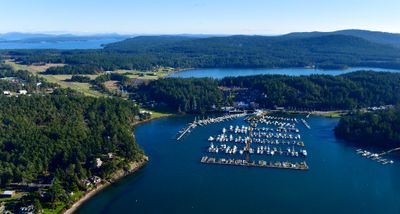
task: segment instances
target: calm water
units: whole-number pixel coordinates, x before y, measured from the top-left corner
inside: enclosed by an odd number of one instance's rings
[[[337,123],[337,119],[314,117],[308,119],[312,129],[305,129],[301,124],[297,125],[301,130],[302,138],[306,144],[309,155],[306,159],[310,167],[310,171],[303,171],[211,165],[203,165],[199,161],[209,144],[207,140],[208,136],[218,134],[222,128],[234,124],[243,125],[242,119],[198,128],[180,142],[174,140],[175,135],[192,117],[187,116],[163,119],[144,124],[136,128],[135,132],[138,142],[150,157],[149,164],[137,173],[126,178],[97,195],[85,204],[78,212],[82,214],[91,213],[172,213],[176,214],[199,213],[330,213],[400,213],[400,165],[396,163],[390,166],[384,166],[357,155],[354,147],[339,141],[334,137],[332,130]]]
[[[0,42],[0,49],[97,49],[102,48],[101,44],[106,44],[116,42],[121,40],[115,39],[100,39],[98,40],[94,40],[76,41],[54,42],[38,42],[32,43],[10,42]]]
[[[321,74],[338,75],[355,71],[362,70],[387,71],[396,72],[400,72],[400,70],[387,69],[379,68],[367,68],[358,67],[341,70],[323,70],[317,69],[295,68],[291,68],[269,69],[236,69],[238,68],[228,69],[224,68],[220,69],[216,68],[217,69],[200,69],[188,70],[175,73],[171,74],[170,77],[181,77],[185,78],[194,77],[210,77],[219,79],[230,76],[247,76],[265,74],[276,74],[298,76],[302,75]]]

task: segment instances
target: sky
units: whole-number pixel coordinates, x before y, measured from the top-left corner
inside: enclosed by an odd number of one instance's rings
[[[364,29],[400,33],[400,0],[394,0],[0,0],[0,33],[11,32],[79,33],[85,34],[100,33],[145,34],[256,34],[269,35],[303,31],[331,31],[345,29]]]

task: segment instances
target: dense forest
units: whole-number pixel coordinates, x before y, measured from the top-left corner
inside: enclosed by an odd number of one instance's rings
[[[339,123],[335,129],[335,135],[340,138],[344,139],[368,146],[373,145],[379,147],[384,147],[389,148],[400,147],[400,107],[396,107],[396,108],[365,113],[361,112],[354,112],[348,115],[341,118]]]
[[[68,200],[66,192],[74,192],[85,188],[80,181],[94,174],[105,178],[117,169],[121,169],[130,162],[142,158],[143,151],[138,147],[132,134],[132,128],[139,110],[132,102],[119,99],[86,97],[74,91],[57,89],[52,95],[44,96],[40,95],[13,97],[0,96],[0,187],[13,182],[36,182],[43,176],[54,176],[56,181],[54,185],[60,187],[56,196],[60,200]],[[103,164],[99,169],[95,165],[95,158],[103,159]],[[110,160],[107,154],[113,154],[114,158]]]
[[[227,87],[243,87],[251,91],[257,90],[261,92],[256,100],[262,107],[271,108],[275,106],[280,106],[288,108],[296,108],[324,110],[351,109],[372,106],[377,106],[400,103],[400,74],[396,73],[365,71],[359,71],[338,76],[324,75],[299,76],[299,77],[280,75],[266,75],[243,77],[230,77],[222,79],[220,85]]]
[[[159,64],[174,67],[265,67],[269,68],[274,67],[297,67],[314,66],[323,68],[334,67],[359,66],[364,65],[385,67],[386,66],[395,66],[400,55],[398,49],[388,46],[371,42],[358,37],[342,35],[327,35],[317,37],[303,38],[279,36],[275,37],[257,36],[240,36],[197,38],[188,39],[180,37],[172,41],[170,37],[158,37],[163,43],[159,45],[148,45],[148,41],[155,41],[154,37],[137,37],[120,42],[107,45],[105,50],[110,50],[131,53],[141,53],[154,55],[159,60]]]
[[[47,69],[46,74],[91,74],[109,70],[126,69],[150,70],[157,66],[164,66],[176,68],[208,68],[213,67],[228,68],[232,67],[241,68],[270,68],[303,67],[332,68],[337,69],[358,66],[364,66],[390,68],[400,68],[399,58],[400,54],[399,49],[392,46],[376,42],[355,36],[334,34],[335,35],[305,36],[240,36],[210,37],[202,38],[186,36],[141,36],[106,45],[105,49],[97,50],[16,50],[2,51],[2,54],[10,56],[20,63],[26,64],[39,63],[64,63],[68,66]]]
[[[324,75],[297,76],[275,75],[264,75],[237,77],[228,77],[221,80],[169,78],[151,82],[150,84],[141,86],[132,92],[137,94],[136,99],[142,102],[151,101],[155,101],[164,103],[173,109],[185,112],[198,112],[206,110],[211,110],[213,106],[221,106],[225,104],[229,104],[233,101],[254,102],[258,103],[260,107],[268,108],[283,107],[290,109],[307,110],[345,110],[373,106],[396,104],[400,102],[400,73],[364,71],[359,71],[338,76]],[[233,89],[240,89],[241,93]],[[221,96],[222,92],[225,96]]]
[[[142,102],[154,101],[160,104],[164,104],[172,110],[179,112],[202,113],[208,111],[215,110],[219,108],[223,98],[222,93],[218,87],[218,82],[215,80],[207,78],[190,78],[186,79],[178,78],[165,78],[142,85],[135,92],[135,98],[138,98]]]

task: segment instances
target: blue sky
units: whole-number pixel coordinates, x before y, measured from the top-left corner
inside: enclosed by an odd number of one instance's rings
[[[278,34],[296,31],[329,31],[341,29],[361,29],[378,30],[392,32],[400,32],[400,0],[394,0],[140,0],[4,0],[0,0],[0,32],[18,31],[23,32],[61,32],[84,33],[108,33],[112,32],[123,33],[164,34],[190,33],[199,34]]]

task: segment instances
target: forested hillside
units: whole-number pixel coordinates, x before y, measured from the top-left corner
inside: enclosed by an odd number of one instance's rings
[[[257,99],[261,106],[270,108],[276,106],[281,106],[289,108],[298,108],[322,110],[347,109],[351,109],[363,107],[396,104],[400,102],[400,73],[361,71],[359,72],[354,72],[338,76],[322,75],[301,76],[297,77],[281,75],[266,75],[243,77],[231,77],[222,79],[220,84],[227,87],[242,87],[247,88],[251,91],[257,90],[261,92]]]
[[[149,84],[140,86],[136,92],[135,97],[143,102],[154,101],[165,104],[169,108],[174,111],[180,112],[203,113],[207,111],[216,110],[219,108],[222,103],[223,98],[222,93],[218,88],[218,83],[216,80],[205,78],[198,79],[194,78],[185,79],[177,78],[166,78],[150,82]]]
[[[273,75],[264,75],[237,77],[228,77],[221,80],[169,78],[151,82],[151,83],[130,91],[137,94],[135,98],[142,102],[153,101],[164,103],[174,110],[178,110],[184,112],[203,112],[225,104],[229,104],[233,101],[240,102],[256,102],[261,107],[268,108],[283,107],[291,109],[316,110],[350,110],[364,107],[396,104],[400,102],[400,73],[361,71],[338,76],[324,75],[299,76]],[[221,97],[222,92],[225,96]]]
[[[359,112],[355,112],[349,115],[342,117],[339,123],[335,129],[335,134],[340,138],[355,142],[367,146],[374,145],[380,147],[385,147],[389,148],[400,147],[400,107],[396,107],[398,108],[365,113]]]
[[[157,59],[162,59],[159,63],[174,67],[294,67],[315,66],[324,68],[327,67],[336,67],[364,65],[375,66],[394,66],[390,64],[396,62],[400,55],[397,49],[387,46],[370,42],[357,37],[341,35],[329,35],[320,37],[300,38],[272,37],[258,36],[242,36],[216,37],[196,39],[178,40],[166,43],[150,48],[146,48],[146,45],[140,46],[140,41],[144,38],[135,38],[112,44],[106,46],[106,50],[122,51],[127,52],[140,52],[157,56]]]
[[[96,175],[106,179],[117,170],[126,168],[130,162],[143,159],[143,152],[136,143],[132,133],[132,128],[139,109],[130,102],[119,99],[86,97],[70,90],[57,90],[51,95],[44,96],[40,95],[13,97],[0,96],[0,187],[2,188],[12,183],[42,183],[44,178],[54,178],[49,189],[44,189],[45,195],[40,197],[33,191],[26,200],[30,201],[39,199],[43,206],[50,207],[62,204],[67,204],[76,199],[70,193],[78,193],[87,189],[85,182],[90,176]]]

